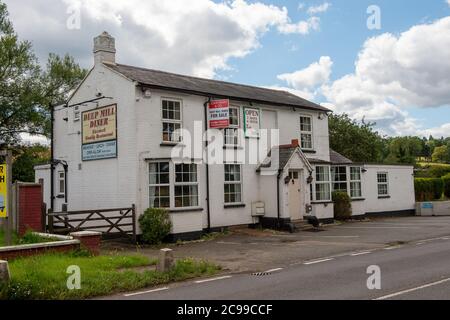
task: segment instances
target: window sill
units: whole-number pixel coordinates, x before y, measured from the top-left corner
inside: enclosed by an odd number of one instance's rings
[[[190,207],[188,208],[177,208],[171,209],[170,208],[169,213],[179,213],[192,212],[196,212],[203,211],[204,209],[200,207]]]
[[[388,195],[387,195],[383,196],[378,196],[378,199],[388,199],[392,197]]]
[[[241,208],[246,207],[246,204],[242,203],[236,203],[234,204],[224,204],[224,207],[225,209],[230,208]]]
[[[327,201],[314,201],[310,203],[313,204],[327,204],[325,205],[333,203],[333,201],[325,200]]]
[[[304,153],[316,154],[317,152],[315,150],[307,149],[302,149],[300,150]]]
[[[174,142],[163,142],[159,145],[162,147],[174,147],[178,145],[182,147],[185,147],[185,144]]]
[[[352,198],[351,201],[353,202],[364,201],[367,199],[363,198]]]

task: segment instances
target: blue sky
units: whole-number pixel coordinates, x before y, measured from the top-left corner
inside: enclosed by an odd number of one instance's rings
[[[92,66],[92,38],[105,30],[116,38],[117,62],[179,73],[286,90],[325,105],[337,113],[347,113],[358,121],[364,119],[377,123],[377,129],[384,134],[393,135],[450,136],[450,0],[409,1],[405,0],[316,0],[294,1],[268,0],[173,0],[169,1],[149,0],[95,0],[2,0],[7,3],[14,26],[20,37],[31,41],[39,59],[44,62],[49,52],[62,54],[69,53],[86,69]],[[375,4],[381,12],[381,30],[370,30],[367,26],[367,8]]]

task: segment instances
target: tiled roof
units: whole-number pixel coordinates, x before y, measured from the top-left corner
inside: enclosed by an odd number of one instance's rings
[[[132,80],[146,86],[168,90],[182,91],[183,92],[217,98],[223,98],[282,106],[288,106],[328,112],[330,110],[317,104],[292,94],[288,92],[227,82],[188,76],[119,64],[104,64],[110,68]]]
[[[354,162],[339,153],[331,149],[330,150],[330,159],[331,163],[336,164],[350,164]]]

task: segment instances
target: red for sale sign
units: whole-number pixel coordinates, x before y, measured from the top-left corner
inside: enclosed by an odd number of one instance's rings
[[[229,100],[225,99],[226,100],[214,100],[209,103],[208,111],[209,115],[208,120],[209,118],[209,128],[220,129],[229,127]]]

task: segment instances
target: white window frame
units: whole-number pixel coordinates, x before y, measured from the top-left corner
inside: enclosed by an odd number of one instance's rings
[[[58,193],[60,196],[64,196],[66,192],[66,188],[65,181],[66,177],[65,176],[65,171],[58,171]]]
[[[182,209],[190,208],[194,208],[199,206],[199,178],[198,165],[195,163],[177,163],[173,165],[174,177],[173,182],[174,180],[174,193],[173,191],[174,202],[173,206],[177,209],[184,208]],[[183,187],[185,186],[189,186],[189,187],[193,186],[197,187],[196,201],[196,205],[187,206],[181,205],[183,206],[176,206],[176,197],[177,199],[176,188],[179,187]],[[176,178],[177,172],[176,170],[178,165],[191,165],[195,166],[195,174],[196,180],[194,181],[177,181]],[[183,203],[183,198],[184,194],[182,194],[181,198]],[[188,195],[188,197],[192,198],[193,196],[192,195]],[[189,176],[191,175],[192,171],[189,171]],[[182,171],[183,175],[184,171]]]
[[[170,169],[171,165],[170,161],[166,160],[162,160],[158,161],[153,161],[148,163],[148,193],[149,208],[159,208],[170,209],[171,207],[171,198],[173,194],[170,181],[171,181],[170,174],[171,170]],[[154,207],[152,201],[151,202],[150,188],[152,188],[153,187],[159,187],[157,188],[164,187],[169,187],[169,207]],[[158,164],[158,169],[157,174],[160,175],[161,173],[159,169],[161,163],[168,163],[169,167],[169,179],[167,183],[161,183],[161,181],[160,181],[156,183],[151,183],[150,178],[150,166],[153,164]],[[161,196],[158,197],[161,198]]]
[[[377,172],[377,191],[378,197],[388,197],[390,196],[389,181],[389,177],[388,172]],[[379,186],[381,185],[385,185],[386,187],[386,194],[380,194]],[[379,175],[381,175],[382,174],[386,176],[386,182],[379,182]]]
[[[224,193],[223,191],[224,199],[224,204],[227,205],[231,205],[242,204],[243,202],[243,177],[242,164],[238,163],[225,163],[224,166]],[[240,187],[240,201],[232,202],[227,202],[226,199],[225,195],[227,194],[225,191],[225,185],[239,185]],[[239,166],[239,180],[227,181],[226,180],[226,167],[229,166],[233,166],[231,165],[238,166]],[[227,193],[230,194],[232,193]]]
[[[164,125],[165,123],[177,125],[178,124],[180,128],[180,131],[183,127],[183,102],[181,99],[165,97],[163,97],[162,96],[160,105],[161,115],[161,135],[162,143],[173,144],[180,143],[182,140],[181,132],[178,138],[179,139],[168,140],[164,140]],[[179,103],[180,107],[180,120],[176,119],[164,118],[163,105],[164,101],[170,102],[174,102]]]
[[[300,143],[300,148],[303,150],[314,150],[314,146],[313,127],[313,118],[311,115],[301,114],[300,113],[299,120],[299,129],[300,135],[299,133]],[[311,146],[310,148],[306,148],[302,146],[303,142],[302,135],[310,135],[311,139]],[[309,118],[310,120],[310,124],[311,130],[309,131],[302,130],[302,118]]]
[[[314,196],[315,202],[330,202],[332,199],[331,195],[332,193],[331,170],[331,166],[327,165],[319,165],[315,167],[315,175],[314,192]],[[329,198],[327,199],[317,199],[317,186],[320,185],[327,185],[328,183],[329,191]],[[320,181],[317,179],[318,169],[323,167],[324,168],[328,168],[328,181]]]
[[[81,113],[80,106],[74,106],[73,113],[73,121],[76,122],[80,120],[81,118]]]
[[[350,166],[349,169],[349,194],[352,200],[353,199],[360,199],[363,197],[362,190],[362,168],[357,166]],[[353,196],[352,193],[352,184],[356,184],[354,183],[359,184],[359,188],[360,194],[359,196]],[[352,169],[358,169],[359,171],[359,179],[352,179]]]
[[[349,187],[348,183],[349,179],[348,178],[349,170],[347,170],[348,167],[346,166],[339,165],[335,166],[331,166],[330,170],[332,186],[332,192],[336,191],[340,191],[349,193]],[[335,176],[333,173],[333,168],[345,168],[345,180],[343,181],[337,181],[335,180]],[[344,191],[335,189],[335,184],[344,184],[344,182],[346,186],[346,190]]]
[[[231,109],[236,110],[237,110],[237,116],[238,124],[231,124],[231,120],[228,128],[223,129],[224,141],[224,146],[229,147],[236,147],[240,146],[241,141],[239,128],[240,130],[241,126],[241,108],[237,106],[231,106],[229,107],[230,111],[230,120],[231,118]],[[227,143],[227,132],[229,131],[234,131],[236,134],[236,143]]]

